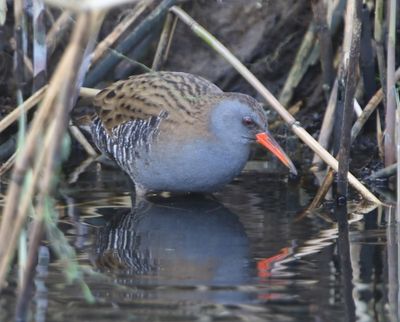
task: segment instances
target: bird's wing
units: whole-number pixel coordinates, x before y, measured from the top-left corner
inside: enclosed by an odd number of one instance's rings
[[[187,117],[194,117],[204,97],[223,93],[218,87],[210,82],[200,77],[185,73],[177,72],[154,72],[130,77],[128,80],[121,80],[102,90],[94,99],[93,103],[99,118],[102,122],[107,131],[111,133],[112,129],[123,123],[138,119],[145,120],[158,115],[162,112],[168,113],[168,118],[177,121]]]

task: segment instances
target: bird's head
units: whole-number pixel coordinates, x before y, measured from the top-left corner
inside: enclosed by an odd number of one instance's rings
[[[249,145],[254,142],[257,142],[272,152],[283,164],[289,168],[292,173],[297,174],[297,171],[293,163],[269,132],[267,124],[267,119],[261,104],[251,97],[247,95],[235,93],[224,93],[226,94],[217,101],[214,108],[211,113],[211,130],[217,138],[223,140],[229,144],[236,145],[240,144]]]

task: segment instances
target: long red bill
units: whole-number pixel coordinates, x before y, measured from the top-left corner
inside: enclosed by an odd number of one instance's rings
[[[285,165],[289,168],[290,172],[296,175],[297,175],[297,171],[294,165],[290,159],[276,141],[268,132],[257,133],[256,136],[257,142],[259,143],[268,149]]]

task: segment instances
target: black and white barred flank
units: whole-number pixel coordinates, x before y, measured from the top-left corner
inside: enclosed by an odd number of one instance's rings
[[[159,132],[159,128],[161,121],[167,118],[168,112],[162,111],[158,116],[154,116],[145,120],[141,119],[132,120],[121,124],[113,128],[110,134],[105,128],[101,120],[97,116],[93,121],[91,125],[91,133],[94,142],[100,151],[113,160],[132,177],[134,173],[134,164],[135,158],[140,158],[140,152],[149,153],[152,144]]]

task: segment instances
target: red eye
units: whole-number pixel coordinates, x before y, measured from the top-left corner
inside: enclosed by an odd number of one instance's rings
[[[245,116],[242,121],[244,125],[249,126],[254,125],[254,120],[249,116]]]

